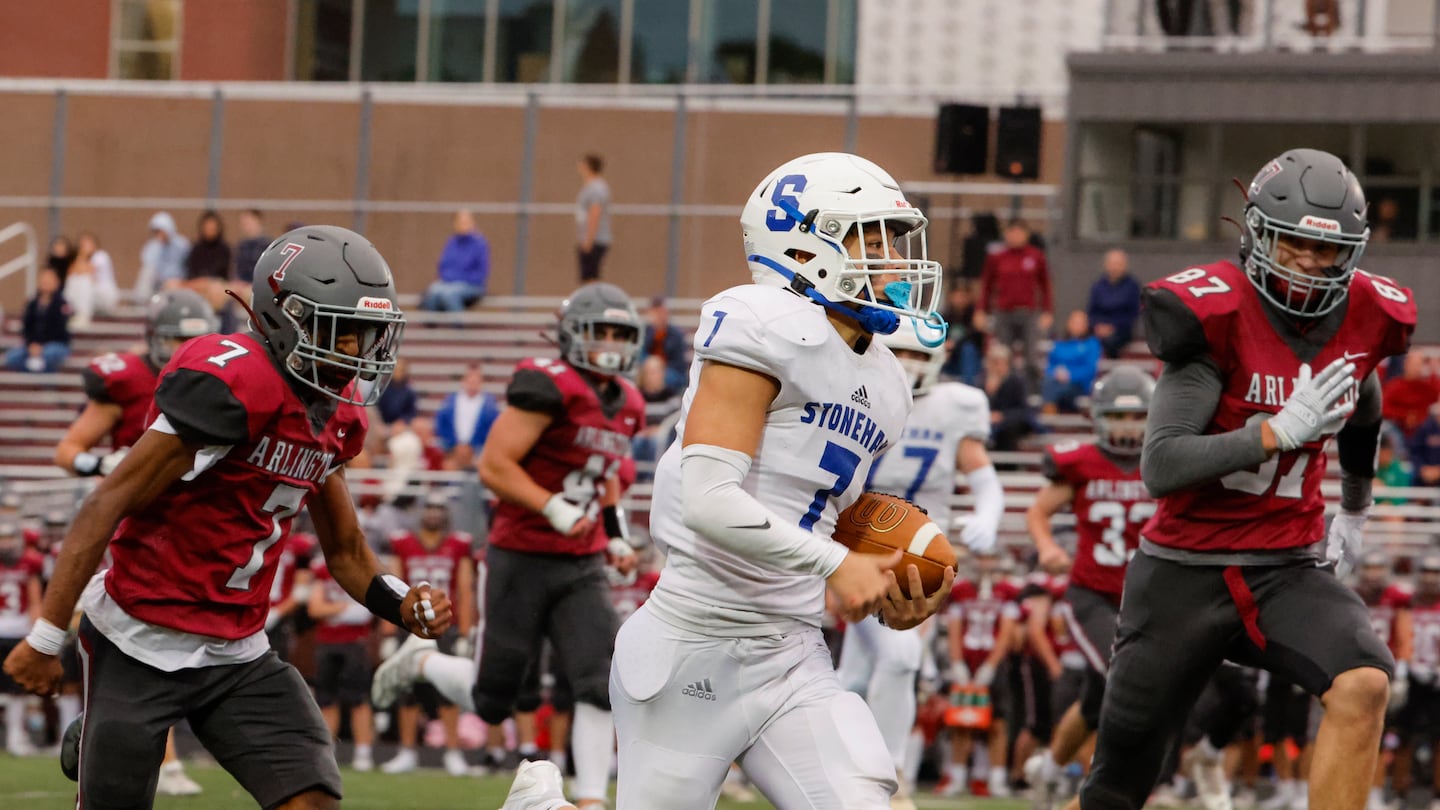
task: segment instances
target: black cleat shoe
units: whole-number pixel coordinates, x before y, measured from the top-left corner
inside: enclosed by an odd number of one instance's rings
[[[60,756],[60,766],[65,776],[72,781],[78,782],[81,731],[83,726],[84,715],[82,711],[66,729],[62,737]]]

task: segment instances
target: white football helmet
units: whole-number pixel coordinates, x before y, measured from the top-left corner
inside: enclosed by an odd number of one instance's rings
[[[939,263],[928,259],[926,240],[927,218],[909,203],[893,177],[871,161],[848,153],[817,153],[793,159],[770,173],[750,196],[740,217],[747,258],[755,283],[786,286],[828,308],[854,318],[867,333],[892,334],[906,317],[923,343],[943,345],[947,325],[937,313],[943,279]],[[860,239],[879,230],[890,255],[869,254],[863,259],[853,258],[842,241],[853,233]],[[899,276],[877,289],[876,276]]]
[[[911,380],[913,396],[920,396],[928,392],[938,380],[941,367],[945,362],[946,354],[944,345],[931,347],[921,340],[916,330],[902,328],[892,334],[883,336],[880,341],[893,351],[904,350],[924,354],[927,359],[921,360],[901,357],[897,358]]]

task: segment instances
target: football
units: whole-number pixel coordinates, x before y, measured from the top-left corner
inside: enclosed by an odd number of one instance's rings
[[[926,597],[932,595],[942,586],[945,567],[955,567],[956,557],[948,540],[924,510],[917,505],[898,496],[876,492],[865,492],[848,508],[839,515],[833,534],[834,539],[856,552],[882,554],[898,548],[904,552],[900,561],[893,569],[902,592],[909,597],[908,565],[917,565]]]

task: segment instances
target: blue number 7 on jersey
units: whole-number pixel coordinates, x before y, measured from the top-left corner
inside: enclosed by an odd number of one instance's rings
[[[819,463],[820,469],[836,475],[837,480],[833,487],[818,489],[807,512],[800,521],[799,527],[810,532],[822,513],[828,498],[840,495],[850,486],[861,458],[855,453],[833,442],[827,442]]]
[[[702,347],[709,347],[713,338],[715,336],[728,313],[724,311],[715,310],[714,314],[716,319],[711,331],[702,345]]]

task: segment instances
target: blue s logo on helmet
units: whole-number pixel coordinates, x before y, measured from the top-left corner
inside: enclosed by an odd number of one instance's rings
[[[796,194],[805,190],[807,183],[806,175],[792,174],[783,177],[775,185],[769,201],[775,206],[767,215],[766,224],[769,230],[776,232],[787,232],[795,228],[801,221],[794,214],[799,211],[799,201]]]

